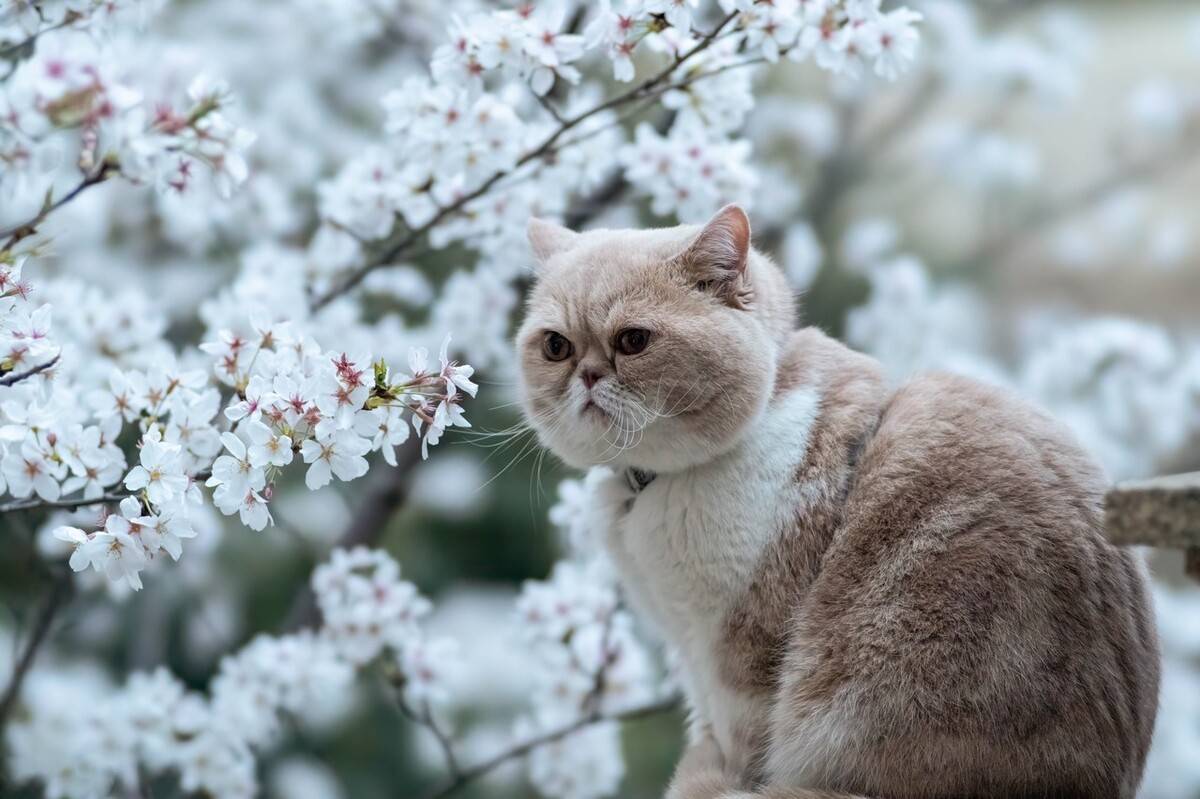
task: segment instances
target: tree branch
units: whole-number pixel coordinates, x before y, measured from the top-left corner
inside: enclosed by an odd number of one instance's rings
[[[406,501],[410,491],[412,473],[420,460],[418,444],[412,441],[413,445],[401,448],[397,456],[397,465],[388,469],[366,494],[336,545],[341,548],[352,548],[356,546],[371,546],[378,542],[392,516]],[[296,594],[283,626],[290,631],[313,627],[319,622],[319,613],[311,585],[306,581]]]
[[[7,250],[21,240],[36,233],[37,227],[43,223],[49,214],[69,203],[85,190],[106,180],[115,169],[115,164],[105,160],[95,171],[86,175],[81,182],[56,201],[45,204],[41,210],[31,219],[0,231],[0,237],[9,239],[2,249]]]
[[[38,30],[23,40],[10,43],[0,47],[0,60],[11,63],[10,70],[0,77],[0,81],[6,80],[16,72],[20,62],[32,57],[35,53],[38,40],[47,34],[68,27],[83,18],[84,14],[74,11],[69,11],[60,22]]]
[[[57,355],[51,360],[30,368],[22,372],[13,372],[0,379],[0,386],[10,386],[20,382],[52,368],[57,364],[60,359],[61,355]]]
[[[1180,162],[1195,158],[1200,152],[1200,137],[1187,139],[1154,155],[1132,161],[1072,193],[1066,195],[1050,204],[1033,210],[1002,232],[985,240],[975,252],[963,259],[963,263],[992,262],[1006,258],[1023,243],[1058,224],[1093,207],[1122,186],[1156,177],[1178,167]]]
[[[58,613],[67,603],[73,591],[72,572],[65,570],[57,576],[43,605],[36,619],[28,641],[15,665],[11,679],[0,700],[0,731],[4,728],[19,695],[21,687],[40,649],[47,639],[51,627]]]
[[[427,701],[424,705],[422,712],[418,712],[405,701],[401,688],[390,684],[388,690],[392,693],[393,699],[400,713],[414,723],[429,729],[435,738],[446,762],[447,769],[452,778],[458,778],[462,773],[452,742],[448,734],[443,731],[434,718],[432,710]]]
[[[461,210],[471,202],[486,194],[492,187],[524,165],[557,152],[559,140],[567,133],[598,114],[646,98],[668,80],[678,67],[708,48],[737,14],[731,12],[713,31],[687,50],[679,54],[663,69],[637,86],[575,115],[566,118],[539,144],[519,158],[512,168],[496,171],[475,189],[465,194],[452,203],[443,207],[427,222],[410,230],[394,243],[385,247],[379,255],[351,272],[339,283],[313,300],[312,307],[315,312],[360,284],[365,277],[377,268],[393,263],[410,249],[427,233],[448,217]]]
[[[520,758],[541,747],[555,742],[595,724],[605,721],[630,721],[655,715],[675,709],[680,704],[680,697],[675,694],[611,714],[591,712],[572,722],[519,743],[475,765],[463,768],[444,786],[429,794],[425,799],[444,799],[475,780],[484,776],[508,762]]]

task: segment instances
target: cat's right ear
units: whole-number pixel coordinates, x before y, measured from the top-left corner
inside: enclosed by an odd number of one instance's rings
[[[682,253],[675,257],[676,262],[682,265],[697,288],[713,293],[734,307],[748,308],[752,295],[746,273],[751,245],[750,223],[741,206],[730,204],[718,211],[699,232]]]
[[[572,248],[575,244],[580,234],[558,224],[535,217],[531,217],[527,225],[527,236],[534,254],[538,263],[539,271],[555,256]]]

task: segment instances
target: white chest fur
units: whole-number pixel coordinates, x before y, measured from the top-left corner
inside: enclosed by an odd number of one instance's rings
[[[814,389],[800,389],[777,400],[734,450],[704,465],[680,473],[660,475],[643,490],[610,537],[610,549],[633,605],[658,626],[660,634],[680,652],[688,696],[700,720],[712,725],[720,743],[727,744],[745,708],[718,678],[714,650],[725,616],[747,587],[766,547],[792,521],[803,502],[803,486],[797,482],[796,471],[805,458],[809,436],[818,410],[819,398]]]

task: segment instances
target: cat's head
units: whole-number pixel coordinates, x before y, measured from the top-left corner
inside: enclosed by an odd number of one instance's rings
[[[516,341],[520,369],[519,390],[525,412],[544,445],[569,464],[582,468],[604,463],[666,472],[700,464],[729,449],[760,416],[772,391],[779,346],[793,326],[793,299],[780,270],[751,248],[749,220],[738,206],[727,206],[705,225],[646,230],[600,230],[578,233],[538,219],[530,220],[529,238],[540,267]]]

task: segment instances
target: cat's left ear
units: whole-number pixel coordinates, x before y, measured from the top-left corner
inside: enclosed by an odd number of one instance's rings
[[[572,248],[575,244],[580,234],[558,224],[531,216],[527,225],[527,236],[535,256],[540,266],[545,266],[549,260],[555,256]]]
[[[747,282],[745,273],[749,257],[751,237],[750,225],[747,215],[741,207],[730,203],[714,215],[676,260],[685,266],[691,279],[695,281],[698,287],[710,289],[729,300],[741,299],[745,292]]]

